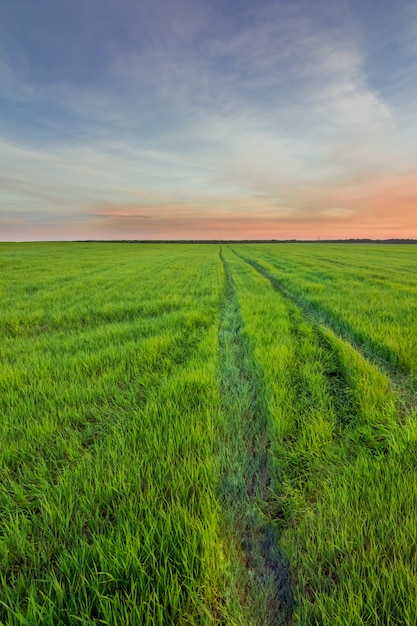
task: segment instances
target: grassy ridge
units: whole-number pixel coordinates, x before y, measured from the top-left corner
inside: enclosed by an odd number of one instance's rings
[[[256,358],[263,370],[269,409],[276,423],[276,461],[278,476],[274,517],[283,530],[282,545],[287,554],[294,576],[297,605],[294,615],[294,624],[342,625],[347,624],[412,624],[417,611],[416,558],[414,547],[417,537],[412,512],[416,504],[415,446],[417,431],[414,420],[402,425],[396,410],[396,399],[385,376],[327,328],[308,321],[294,304],[277,292],[263,275],[229,251],[226,256],[233,274],[247,332]]]
[[[1,428],[0,620],[8,624],[129,623],[136,624],[205,623],[216,609],[219,566],[216,558],[218,511],[215,495],[216,469],[213,454],[213,407],[217,406],[216,372],[219,283],[217,277],[217,250],[202,248],[193,251],[191,264],[187,247],[167,250],[156,247],[55,247],[45,245],[29,250],[26,262],[24,255],[3,259],[4,282],[1,387]],[[14,268],[14,280],[9,282],[11,264]]]

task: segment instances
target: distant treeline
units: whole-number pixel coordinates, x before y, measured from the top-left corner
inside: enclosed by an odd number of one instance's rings
[[[341,243],[351,243],[355,244],[359,243],[374,244],[417,244],[417,239],[375,239],[363,238],[359,239],[352,238],[348,239],[327,239],[307,240],[287,239],[283,240],[275,239],[251,239],[231,240],[221,239],[192,240],[188,239],[168,240],[124,240],[95,240],[78,240],[75,242],[84,243],[121,243],[134,244],[138,243],[143,244],[159,244],[163,243],[170,244],[231,244],[246,243],[251,244],[262,243],[260,244],[273,243],[281,244],[290,243]]]

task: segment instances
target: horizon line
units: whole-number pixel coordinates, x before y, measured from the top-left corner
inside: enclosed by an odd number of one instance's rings
[[[385,239],[363,238],[349,238],[343,239],[337,238],[315,239],[298,239],[294,238],[286,239],[277,239],[272,239],[83,239],[53,240],[30,240],[24,241],[20,240],[10,241],[0,241],[0,244],[10,244],[59,243],[119,243],[134,244],[142,243],[146,244],[159,243],[173,244],[178,243],[199,244],[204,243],[208,244],[251,243],[312,243],[316,244],[325,243],[394,243],[417,244],[417,238],[389,238]]]

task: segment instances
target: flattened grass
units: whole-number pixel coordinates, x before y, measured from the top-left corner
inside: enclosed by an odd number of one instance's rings
[[[219,375],[221,399],[221,409],[218,427],[218,439],[220,444],[216,453],[219,459],[220,473],[218,496],[222,505],[222,517],[225,540],[226,587],[224,594],[228,610],[228,616],[234,623],[243,625],[276,626],[289,623],[293,602],[290,576],[287,561],[280,550],[278,529],[268,514],[275,481],[272,450],[273,446],[273,426],[266,401],[261,372],[254,358],[245,333],[233,277],[220,251],[224,271],[225,289],[219,332]]]

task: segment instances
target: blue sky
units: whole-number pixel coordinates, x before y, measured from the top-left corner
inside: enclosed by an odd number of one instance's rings
[[[116,238],[218,238],[417,237],[417,5],[415,0],[246,2],[95,0],[0,0],[0,240]]]

